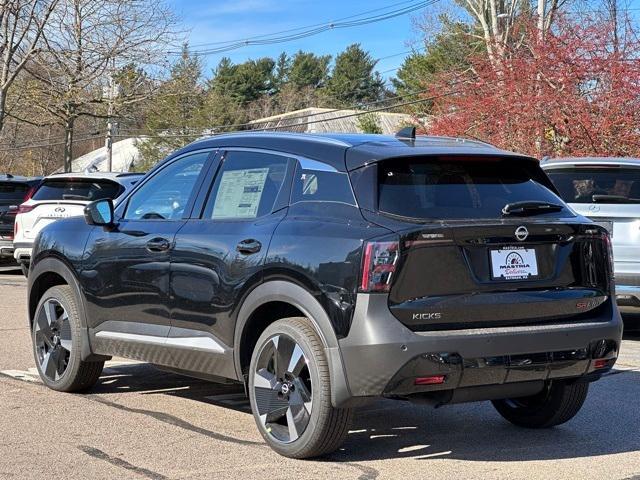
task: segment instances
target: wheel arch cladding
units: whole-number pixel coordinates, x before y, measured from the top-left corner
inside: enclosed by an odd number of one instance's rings
[[[247,367],[247,356],[250,360],[252,351],[251,340],[256,340],[267,326],[278,319],[293,316],[303,316],[308,318],[312,323],[323,343],[330,369],[332,404],[336,407],[345,405],[352,397],[348,387],[341,357],[339,350],[337,337],[329,317],[320,304],[309,292],[299,285],[287,281],[273,280],[262,284],[255,288],[246,298],[238,314],[234,337],[234,361],[238,378],[243,378],[243,369]],[[271,306],[275,310],[270,310],[266,321],[259,318],[260,313],[268,310]],[[252,325],[259,327],[256,332],[251,330]]]
[[[80,343],[82,349],[81,354],[82,360],[86,360],[92,357],[88,335],[86,319],[84,299],[78,282],[73,272],[69,266],[60,259],[53,257],[47,257],[39,261],[33,268],[28,280],[28,307],[29,327],[32,327],[36,309],[40,300],[46,291],[54,286],[61,285],[67,285],[71,287],[77,300],[83,338]]]

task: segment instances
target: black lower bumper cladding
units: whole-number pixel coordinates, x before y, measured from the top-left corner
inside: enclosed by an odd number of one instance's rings
[[[541,388],[546,380],[573,379],[594,380],[611,369],[616,360],[619,347],[615,340],[601,339],[581,348],[572,350],[475,358],[465,358],[454,352],[426,353],[413,358],[399,370],[385,388],[384,395],[388,397],[427,398],[431,395],[439,403],[499,398],[504,395],[517,396],[533,394],[537,384]],[[442,383],[420,384],[416,379],[435,378],[441,379]],[[446,391],[450,395],[441,395]],[[460,391],[454,394],[454,389]]]

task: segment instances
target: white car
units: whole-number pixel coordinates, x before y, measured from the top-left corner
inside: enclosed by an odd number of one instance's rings
[[[14,227],[14,256],[27,276],[33,243],[39,232],[47,225],[59,219],[75,216],[82,216],[86,205],[95,200],[103,198],[112,198],[115,202],[138,181],[143,174],[137,173],[112,173],[97,172],[93,173],[71,173],[55,174],[45,178],[29,199],[18,207]]]
[[[545,159],[541,162],[541,166],[549,176],[565,202],[578,213],[587,217],[608,230],[612,239],[617,302],[623,312],[640,313],[640,158],[590,157]]]

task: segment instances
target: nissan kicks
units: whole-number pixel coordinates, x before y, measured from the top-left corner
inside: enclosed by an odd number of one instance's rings
[[[105,198],[85,206],[85,218],[68,218],[45,226],[35,241],[29,278],[29,311],[36,364],[44,384],[65,393],[87,390],[98,381],[105,361],[114,356],[139,359],[188,376],[244,383],[258,430],[276,452],[294,458],[316,457],[333,451],[345,440],[354,408],[376,397],[429,402],[436,406],[489,399],[502,417],[518,426],[537,428],[550,427],[570,420],[582,407],[590,384],[612,368],[620,346],[622,329],[611,278],[612,260],[607,230],[568,209],[536,160],[476,141],[418,136],[408,129],[396,136],[253,133],[222,135],[194,142],[161,162],[115,205]]]

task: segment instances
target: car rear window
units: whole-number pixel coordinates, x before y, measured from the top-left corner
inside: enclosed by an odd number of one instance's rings
[[[40,201],[45,200],[68,200],[91,201],[99,199],[108,198],[115,199],[122,193],[124,189],[120,184],[107,180],[75,179],[49,179],[44,181],[34,194],[32,199]]]
[[[30,187],[28,184],[17,182],[0,182],[0,199],[15,199],[20,200],[24,198],[28,191]]]
[[[620,167],[583,167],[561,168],[550,168],[547,173],[555,185],[561,196],[567,203],[640,203],[640,168]]]
[[[343,203],[349,205],[356,205],[348,174],[339,172],[307,169],[298,164],[291,197],[291,204],[302,202],[334,202]]]
[[[421,219],[502,218],[502,208],[509,203],[527,201],[540,201],[558,204],[563,203],[551,189],[552,185],[537,164],[532,161],[488,157],[467,159],[452,157],[412,157],[408,158],[394,158],[380,162],[378,168],[378,209],[382,212],[400,216]],[[569,214],[568,209],[563,208],[562,214]],[[560,215],[556,212],[542,215]]]

